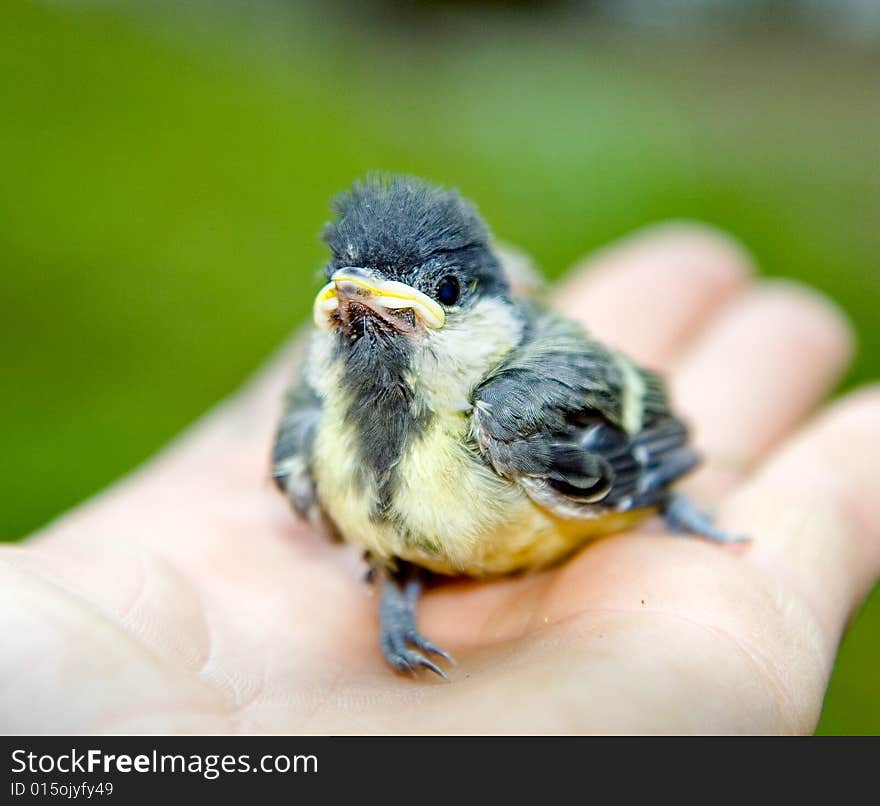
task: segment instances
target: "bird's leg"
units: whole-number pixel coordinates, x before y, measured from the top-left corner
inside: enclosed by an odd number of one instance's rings
[[[741,543],[748,542],[749,538],[724,531],[715,526],[710,516],[696,507],[688,498],[679,493],[672,493],[661,510],[665,522],[668,528],[677,533],[700,537],[719,543]]]
[[[397,671],[413,673],[420,667],[427,668],[446,679],[444,671],[425,656],[422,651],[439,656],[451,662],[451,656],[422,635],[416,628],[416,606],[422,590],[422,582],[419,569],[407,563],[400,562],[398,571],[393,572],[383,569],[376,569],[375,578],[381,589],[380,608],[381,646],[384,657]]]

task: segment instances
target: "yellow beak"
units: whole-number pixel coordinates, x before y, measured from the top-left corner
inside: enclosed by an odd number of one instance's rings
[[[361,297],[369,300],[370,305],[389,309],[411,309],[426,326],[435,329],[442,327],[445,322],[445,311],[437,302],[420,291],[404,283],[378,278],[359,268],[341,268],[333,274],[330,282],[321,289],[316,297],[313,307],[314,323],[320,328],[331,328],[333,314],[338,309],[340,295],[349,298]]]

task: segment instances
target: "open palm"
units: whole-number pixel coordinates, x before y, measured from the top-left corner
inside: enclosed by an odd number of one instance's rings
[[[694,226],[669,225],[648,230],[598,255],[565,284],[559,305],[600,337],[647,365],[669,370],[673,394],[709,461],[688,485],[695,499],[717,509],[721,526],[753,537],[751,544],[725,548],[664,533],[658,524],[595,542],[557,570],[489,583],[452,582],[427,593],[421,608],[422,631],[457,656],[447,683],[426,674],[415,679],[392,674],[379,652],[376,595],[361,581],[364,569],[355,549],[328,544],[294,518],[268,478],[268,453],[284,384],[293,375],[292,356],[286,354],[139,472],[23,543],[0,553],[3,651],[0,655],[0,723],[13,732],[371,732],[810,732],[815,726],[842,631],[880,573],[880,450],[880,392],[859,391],[800,427],[843,370],[850,348],[847,326],[825,300],[792,284],[751,283],[745,256],[721,236]]]

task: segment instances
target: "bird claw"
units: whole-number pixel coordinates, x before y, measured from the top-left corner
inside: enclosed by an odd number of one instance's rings
[[[442,657],[452,663],[451,656],[413,629],[402,631],[385,629],[383,626],[382,647],[383,655],[392,667],[398,671],[415,675],[420,668],[428,669],[444,679],[448,679],[444,671],[436,664],[427,658],[419,649]],[[411,648],[406,644],[410,644],[418,649]]]
[[[428,639],[416,630],[412,629],[405,636],[407,641],[414,646],[427,652],[441,657],[451,664],[455,665],[455,660],[451,655]]]
[[[421,668],[428,669],[444,679],[448,679],[443,669],[427,657],[425,653],[437,656],[449,662],[454,663],[452,656],[423,635],[417,630],[415,622],[415,610],[420,588],[417,582],[411,580],[402,587],[397,579],[389,578],[384,581],[380,609],[381,633],[381,647],[384,657],[395,670],[415,675]]]

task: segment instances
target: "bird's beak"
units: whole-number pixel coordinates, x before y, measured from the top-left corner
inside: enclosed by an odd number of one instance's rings
[[[330,328],[353,306],[368,309],[383,320],[401,330],[412,329],[400,315],[410,310],[419,321],[429,328],[441,328],[445,322],[445,312],[437,302],[420,291],[404,283],[383,279],[361,268],[345,267],[336,271],[329,282],[319,292],[314,302],[313,313],[315,324],[322,328]]]

